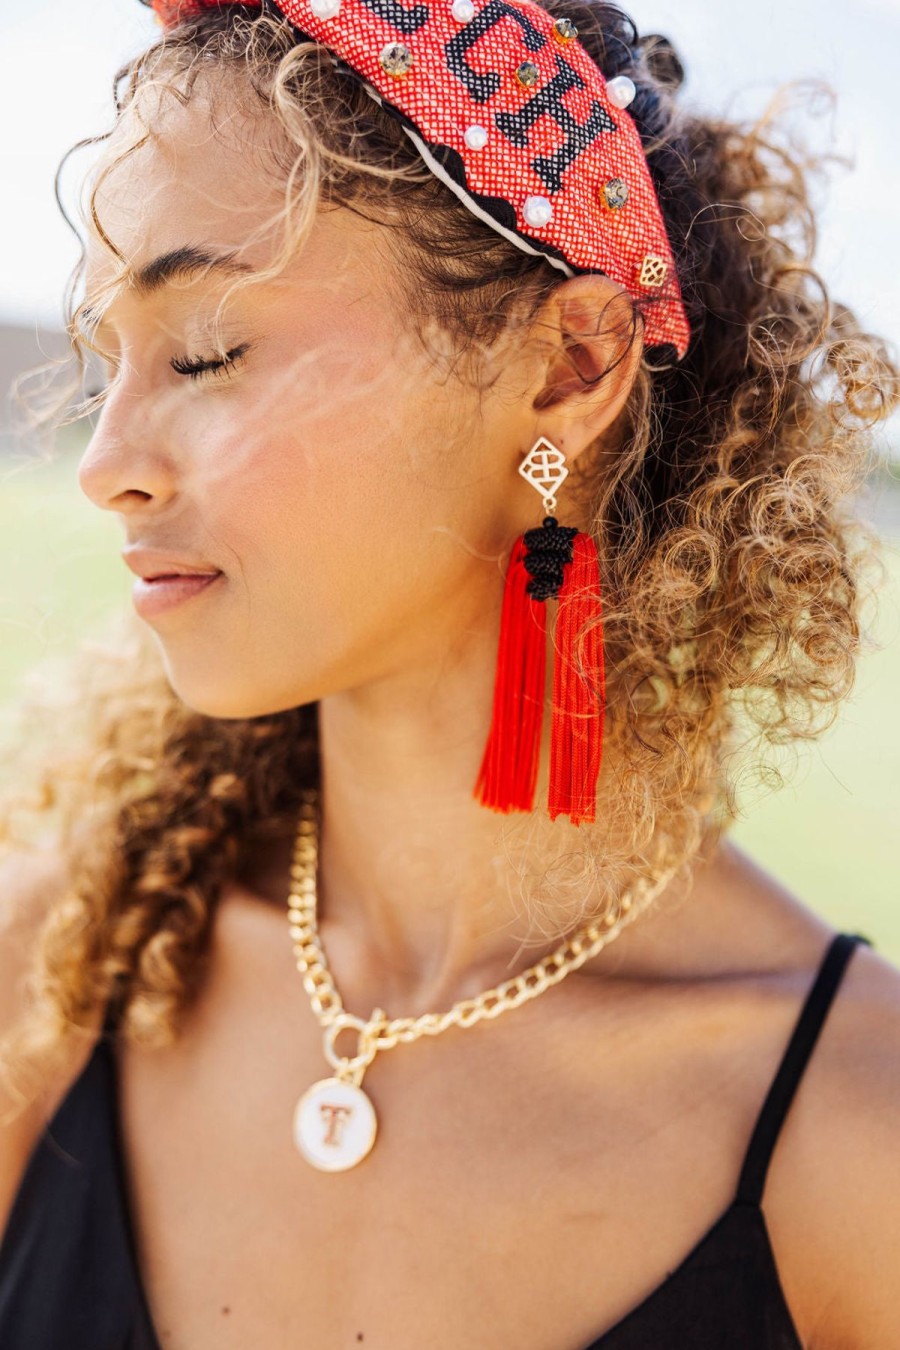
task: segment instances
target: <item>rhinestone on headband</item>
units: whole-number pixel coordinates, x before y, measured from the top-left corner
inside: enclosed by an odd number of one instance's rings
[[[379,60],[383,69],[392,76],[398,77],[406,75],[412,67],[413,59],[411,51],[405,44],[394,42],[385,46],[380,53]]]
[[[577,38],[578,30],[574,23],[566,17],[560,17],[554,23],[552,32],[557,41],[561,43],[567,43]]]
[[[628,198],[628,187],[623,179],[616,177],[608,180],[602,186],[603,200],[611,210],[618,210],[624,205]]]

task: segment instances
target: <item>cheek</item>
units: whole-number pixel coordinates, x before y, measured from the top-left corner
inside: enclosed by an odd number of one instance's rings
[[[248,702],[247,681],[257,681],[253,695],[260,709],[292,706],[366,677],[402,658],[402,647],[466,556],[453,541],[455,503],[447,481],[456,477],[452,448],[437,428],[448,426],[455,409],[440,410],[446,394],[381,361],[376,369],[333,371],[326,397],[319,382],[273,376],[268,388],[241,407],[232,399],[217,429],[207,422],[206,432],[216,449],[201,456],[204,481],[196,486],[208,513],[206,522],[215,554],[231,577],[229,652],[230,677]]]

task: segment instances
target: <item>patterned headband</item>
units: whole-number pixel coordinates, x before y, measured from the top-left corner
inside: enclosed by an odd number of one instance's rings
[[[624,74],[608,81],[579,42],[573,21],[552,16],[534,0],[414,0],[408,7],[393,0],[258,0],[259,6],[287,20],[301,39],[309,38],[327,47],[338,70],[359,79],[368,94],[398,120],[431,171],[480,219],[526,253],[544,256],[565,274],[604,273],[633,295],[653,301],[644,310],[644,346],[673,343],[679,360],[686,354],[690,333],[669,241],[637,127],[626,110],[636,88]],[[164,29],[217,4],[219,0],[149,0]]]

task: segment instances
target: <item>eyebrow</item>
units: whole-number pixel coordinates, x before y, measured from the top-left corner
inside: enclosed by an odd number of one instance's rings
[[[161,254],[138,269],[126,273],[126,278],[130,280],[137,296],[142,299],[159,290],[176,278],[191,278],[201,271],[231,274],[255,272],[250,264],[237,260],[234,252],[220,253],[208,247],[188,245]],[[93,323],[102,316],[95,305],[89,303],[82,312],[87,323]]]

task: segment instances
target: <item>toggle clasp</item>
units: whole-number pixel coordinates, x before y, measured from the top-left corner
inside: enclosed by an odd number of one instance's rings
[[[359,1086],[365,1071],[379,1050],[373,1039],[374,1028],[386,1021],[386,1014],[383,1009],[375,1009],[370,1019],[366,1021],[346,1011],[339,1012],[325,1029],[324,1042],[324,1053],[339,1078]],[[358,1053],[353,1057],[340,1056],[335,1049],[336,1036],[344,1030],[353,1028],[358,1032]]]

